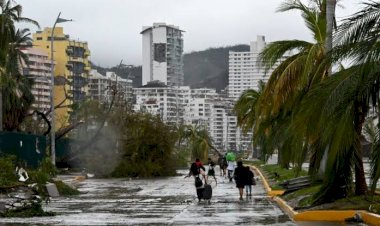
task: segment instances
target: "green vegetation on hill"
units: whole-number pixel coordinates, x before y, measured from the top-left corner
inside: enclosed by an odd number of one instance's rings
[[[184,81],[185,85],[189,85],[193,88],[204,88],[202,87],[213,88],[220,90],[225,89],[228,83],[228,65],[229,51],[235,51],[239,52],[244,51],[249,51],[249,45],[236,45],[226,47],[212,48],[202,51],[192,52],[184,55]]]
[[[201,51],[195,51],[190,53],[184,54],[183,58],[184,66],[184,85],[190,86],[193,88],[216,88],[218,91],[224,89],[228,84],[228,63],[229,51],[237,51],[235,52],[249,51],[249,45],[235,45],[225,47],[211,48]],[[133,79],[133,87],[140,87],[142,83],[142,67],[140,66],[125,67],[119,68],[117,65],[110,68],[106,68],[92,64],[91,67],[104,75],[108,71],[112,71],[124,78]]]

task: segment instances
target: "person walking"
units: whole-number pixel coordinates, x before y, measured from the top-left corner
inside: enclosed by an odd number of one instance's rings
[[[232,182],[233,177],[235,169],[236,166],[235,161],[228,161],[228,165],[227,168],[229,181]]]
[[[235,181],[236,185],[237,189],[238,187],[240,198],[238,199],[243,200],[243,194],[245,185],[247,180],[247,176],[246,169],[243,165],[242,161],[240,159],[237,163],[237,168],[235,169],[234,176]]]
[[[188,175],[184,178],[188,177],[193,176],[195,181],[195,185],[198,201],[202,201],[201,200],[203,197],[204,185],[203,180],[204,180],[206,184],[205,172],[205,168],[199,159],[198,158],[191,164]]]
[[[220,170],[220,176],[224,176],[223,171],[223,158],[225,158],[221,155],[219,155],[218,159],[218,163]]]
[[[252,188],[254,177],[254,175],[249,166],[246,166],[245,168],[245,172],[246,176],[245,174],[246,184],[245,182],[246,197],[250,196],[251,198],[252,194]]]
[[[209,180],[209,178],[210,176],[214,178],[216,184],[217,184],[217,180],[215,176],[215,163],[210,159],[212,158],[208,158],[208,169],[207,176],[206,178],[208,182]]]

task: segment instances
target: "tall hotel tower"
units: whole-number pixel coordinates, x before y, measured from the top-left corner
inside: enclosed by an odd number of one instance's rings
[[[177,26],[167,25],[164,23],[154,23],[153,26],[143,27],[142,33],[142,57],[143,61],[142,74],[142,84],[143,86],[152,81],[159,81],[164,83],[169,86],[183,86],[184,81],[183,64],[183,44],[182,31]]]
[[[273,71],[271,70],[266,73],[265,72],[264,66],[262,66],[257,63],[260,52],[265,48],[266,44],[264,36],[257,36],[257,41],[251,42],[250,45],[250,52],[237,52],[229,51],[229,73],[228,96],[236,100],[237,100],[244,91],[248,89],[252,89],[259,90],[259,81],[267,82],[270,74]]]

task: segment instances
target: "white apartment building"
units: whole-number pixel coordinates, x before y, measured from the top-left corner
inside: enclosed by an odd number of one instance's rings
[[[132,80],[122,78],[113,72],[106,72],[105,76],[101,74],[95,70],[91,70],[90,75],[88,79],[89,85],[88,83],[89,91],[89,97],[94,100],[97,100],[102,103],[111,102],[114,94],[113,93],[116,89],[118,100],[119,101],[127,102],[131,103],[133,98],[132,85]]]
[[[237,121],[236,116],[232,115],[231,111],[234,101],[230,98],[223,98],[213,89],[204,88],[198,89],[191,89],[187,86],[177,87],[170,87],[158,82],[153,82],[143,87],[135,88],[134,91],[136,98],[136,103],[134,107],[134,111],[143,111],[148,112],[154,115],[159,115],[165,122],[178,125],[182,123],[189,125],[201,125],[206,126],[213,141],[214,146],[221,151],[233,150],[240,151],[252,149],[250,140],[243,136],[237,126]]]
[[[225,151],[229,150],[238,151],[252,151],[252,133],[248,133],[247,135],[243,134],[241,130],[237,125],[237,118],[233,111],[233,107],[235,102],[233,98],[225,98],[221,96],[220,98],[214,100],[214,102],[211,120],[211,128],[210,133],[214,140],[215,144],[217,148]]]
[[[182,31],[177,26],[167,25],[164,23],[154,23],[153,26],[144,26],[140,34],[142,34],[142,58],[143,62],[142,67],[142,84],[143,86],[152,81],[159,81],[169,86],[183,86],[184,81],[183,64],[183,42]]]
[[[48,58],[48,54],[43,51],[43,50],[35,48],[26,48],[21,50],[22,52],[28,56],[28,66],[24,61],[22,64],[22,71],[23,75],[33,80],[33,83],[31,91],[34,96],[34,101],[31,108],[39,111],[44,112],[49,110],[51,106],[51,62]]]
[[[258,59],[259,53],[263,50],[266,45],[265,36],[257,36],[257,41],[251,42],[250,45],[250,52],[237,52],[229,51],[229,65],[228,88],[228,96],[236,100],[238,99],[243,92],[248,89],[253,89],[258,90],[258,85],[260,80],[267,82],[269,78],[271,71],[269,71],[265,75],[265,69],[258,64]]]
[[[210,135],[213,139],[215,147],[219,150],[221,150],[226,151],[227,149],[226,142],[227,144],[227,112],[225,102],[221,100],[215,100],[213,105],[212,112],[212,116],[210,120]]]
[[[211,124],[210,123],[211,118],[212,114],[213,103],[218,96],[215,89],[203,88],[196,89],[190,89],[190,95],[188,103],[185,106],[184,122],[187,124],[198,125],[203,125],[210,129]]]
[[[134,108],[135,111],[144,111],[148,112],[152,114],[160,115],[163,121],[172,124],[181,124],[184,120],[184,112],[185,108],[184,106],[188,103],[190,94],[190,87],[185,86],[181,87],[166,86],[163,82],[157,81],[153,81],[142,87],[136,88],[133,89],[135,95],[136,101]]]

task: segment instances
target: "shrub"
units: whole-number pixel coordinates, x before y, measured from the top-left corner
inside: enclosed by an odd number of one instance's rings
[[[0,187],[5,187],[12,186],[18,184],[18,179],[15,173],[15,164],[14,166],[15,157],[13,156],[3,156],[5,157],[0,157]]]

